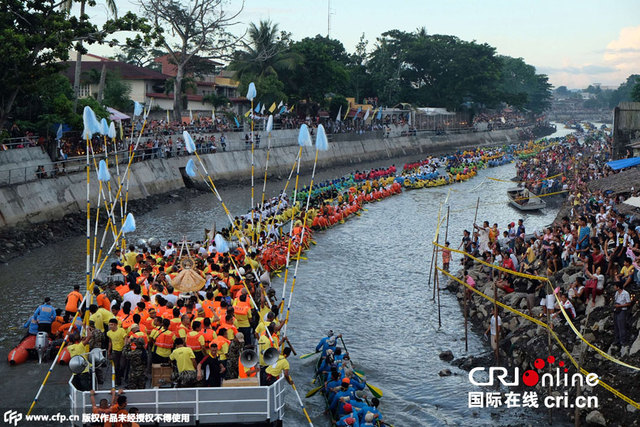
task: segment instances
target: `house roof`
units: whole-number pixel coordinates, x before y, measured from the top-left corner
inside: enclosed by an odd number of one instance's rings
[[[160,80],[164,81],[170,77],[159,72],[149,69],[122,62],[109,60],[105,58],[104,60],[98,61],[81,61],[81,72],[84,73],[94,69],[98,71],[101,71],[103,65],[106,65],[107,71],[118,73],[123,80]],[[68,61],[64,63],[68,66],[62,73],[73,82],[75,76],[75,61]]]

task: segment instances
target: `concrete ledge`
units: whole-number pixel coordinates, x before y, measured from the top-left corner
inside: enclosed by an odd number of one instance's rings
[[[425,155],[452,151],[462,147],[481,146],[494,146],[512,143],[518,140],[518,129],[488,132],[432,136],[418,136],[383,139],[379,138],[349,140],[331,143],[328,151],[318,153],[318,167],[324,168],[413,155]],[[66,214],[86,210],[86,178],[84,174],[78,173],[0,188],[0,227],[16,225],[22,223],[34,223],[61,218]],[[176,158],[151,160],[132,164],[129,192],[130,200],[142,198],[175,190],[185,186],[178,168],[185,166],[190,157],[184,156]],[[202,155],[202,159],[217,185],[232,182],[236,183],[250,181],[251,159],[251,150],[241,150]],[[280,146],[276,143],[271,151],[269,171],[271,176],[288,174],[298,152],[298,146]],[[314,164],[315,147],[304,147],[302,155],[302,165],[306,171]],[[253,155],[256,171],[264,170],[267,150],[256,150]],[[98,182],[94,172],[91,177],[92,207],[97,202]],[[29,150],[42,151],[38,147]],[[112,167],[112,176],[115,177],[115,171]]]

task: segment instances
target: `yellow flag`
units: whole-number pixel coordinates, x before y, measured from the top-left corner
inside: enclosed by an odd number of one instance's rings
[[[248,117],[251,112],[251,110],[248,110],[244,115],[244,117]]]
[[[294,108],[295,104],[294,106],[293,104],[289,110],[289,112],[292,112]]]
[[[344,116],[343,120],[346,120],[349,114],[351,109],[348,107],[346,110],[346,112]]]
[[[269,112],[272,113],[274,113],[272,112],[276,109],[276,105],[274,101],[271,106],[269,108]]]

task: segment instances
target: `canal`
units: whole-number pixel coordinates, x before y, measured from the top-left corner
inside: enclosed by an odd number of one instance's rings
[[[469,353],[464,353],[464,330],[462,312],[454,296],[444,292],[440,294],[442,327],[438,327],[438,307],[432,300],[432,289],[426,285],[438,210],[446,201],[450,206],[449,239],[453,247],[459,246],[463,230],[472,228],[476,199],[480,198],[478,221],[497,222],[502,230],[510,222],[523,218],[528,232],[541,229],[555,218],[557,210],[550,206],[541,213],[522,213],[507,205],[506,191],[513,183],[489,180],[488,176],[507,181],[515,175],[515,165],[481,170],[473,180],[450,186],[407,191],[377,203],[367,205],[361,216],[349,219],[346,223],[314,235],[317,245],[313,245],[300,265],[290,316],[289,337],[299,354],[311,352],[327,329],[342,333],[356,367],[366,373],[368,381],[385,391],[381,409],[387,420],[396,426],[522,424],[523,413],[510,409],[468,409],[467,393],[477,389],[469,383],[466,372],[455,369],[437,357],[442,350],[451,350],[456,357],[486,352],[488,347],[481,337],[471,333],[469,337]],[[65,296],[76,283],[84,283],[84,238],[79,236],[39,249],[0,267],[0,321],[6,331],[0,335],[0,375],[5,386],[0,389],[2,408],[26,411],[47,371],[48,365],[31,362],[12,368],[7,364],[5,355],[14,347],[24,333],[22,325],[45,296],[50,296],[57,307],[63,306]],[[225,213],[211,194],[203,194],[183,201],[160,205],[154,210],[136,217],[137,231],[128,238],[200,239],[214,219],[219,227],[226,225]],[[37,407],[39,412],[66,412],[68,369],[59,365],[54,371]],[[301,360],[291,357],[292,375],[302,395],[312,388],[314,359]],[[243,187],[221,189],[221,194],[232,213],[245,212],[250,204],[250,189]],[[294,394],[287,395],[286,426],[302,425],[305,421]],[[315,424],[327,425],[322,399],[319,394],[305,401]],[[361,170],[395,163],[399,170],[404,162],[421,159],[414,157],[359,165]],[[353,166],[320,171],[320,180],[352,172]],[[268,195],[274,195],[283,188],[283,181],[274,181],[268,184]],[[527,423],[542,421],[546,414],[528,412]],[[451,368],[454,375],[447,377],[437,376],[443,368]],[[282,279],[275,278],[273,284],[280,298]],[[456,270],[460,258],[454,257],[451,268]],[[259,196],[262,180],[257,178],[256,191]],[[565,129],[559,129],[558,135],[566,134]]]

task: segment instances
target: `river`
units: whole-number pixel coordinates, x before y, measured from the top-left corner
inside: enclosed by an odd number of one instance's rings
[[[463,230],[472,226],[477,196],[481,199],[477,221],[497,222],[502,230],[510,222],[523,218],[529,233],[550,223],[558,211],[549,207],[541,213],[524,214],[508,206],[505,190],[514,184],[485,179],[491,177],[508,180],[515,175],[515,166],[511,164],[483,170],[473,180],[450,186],[409,191],[367,206],[362,215],[332,229],[314,234],[317,244],[307,252],[307,260],[301,261],[290,316],[289,336],[298,353],[313,351],[317,342],[329,328],[342,333],[353,360],[371,383],[384,390],[381,409],[387,420],[397,426],[450,425],[522,424],[523,413],[512,409],[468,409],[467,393],[478,389],[469,383],[466,373],[439,359],[441,350],[451,350],[457,358],[464,355],[464,324],[461,310],[454,296],[444,291],[440,294],[442,327],[438,327],[438,310],[427,282],[433,239],[439,206],[447,200],[450,206],[449,239],[454,248],[459,244]],[[79,236],[34,251],[0,267],[0,321],[6,330],[0,337],[0,373],[4,386],[0,390],[1,411],[14,408],[25,413],[49,367],[32,362],[10,368],[5,356],[25,332],[21,326],[45,296],[50,296],[55,305],[62,306],[66,295],[75,283],[84,283],[84,238]],[[210,193],[162,206],[136,218],[137,230],[129,239],[156,237],[178,239],[184,236],[199,240],[214,218],[220,226],[226,223],[222,209]],[[56,367],[37,406],[37,412],[66,412],[68,371],[66,367]],[[291,357],[292,373],[302,396],[311,388],[314,359],[301,360]],[[249,189],[230,187],[220,191],[231,212],[245,212],[250,204]],[[293,393],[288,393],[285,423],[288,427],[302,425],[306,422]],[[316,425],[327,425],[322,398],[317,395],[305,401]],[[487,346],[480,336],[469,333],[469,355],[487,352]],[[358,165],[362,169],[419,160],[419,156]],[[353,171],[354,166],[319,171],[320,180]],[[527,423],[543,422],[544,413],[526,412]],[[268,194],[275,194],[282,189],[283,181],[268,184]],[[438,377],[438,371],[449,367],[455,375]],[[280,298],[282,278],[272,282]],[[260,196],[261,180],[256,180],[256,200]],[[460,258],[453,257],[452,269],[456,269]],[[557,135],[569,133],[559,125]]]

